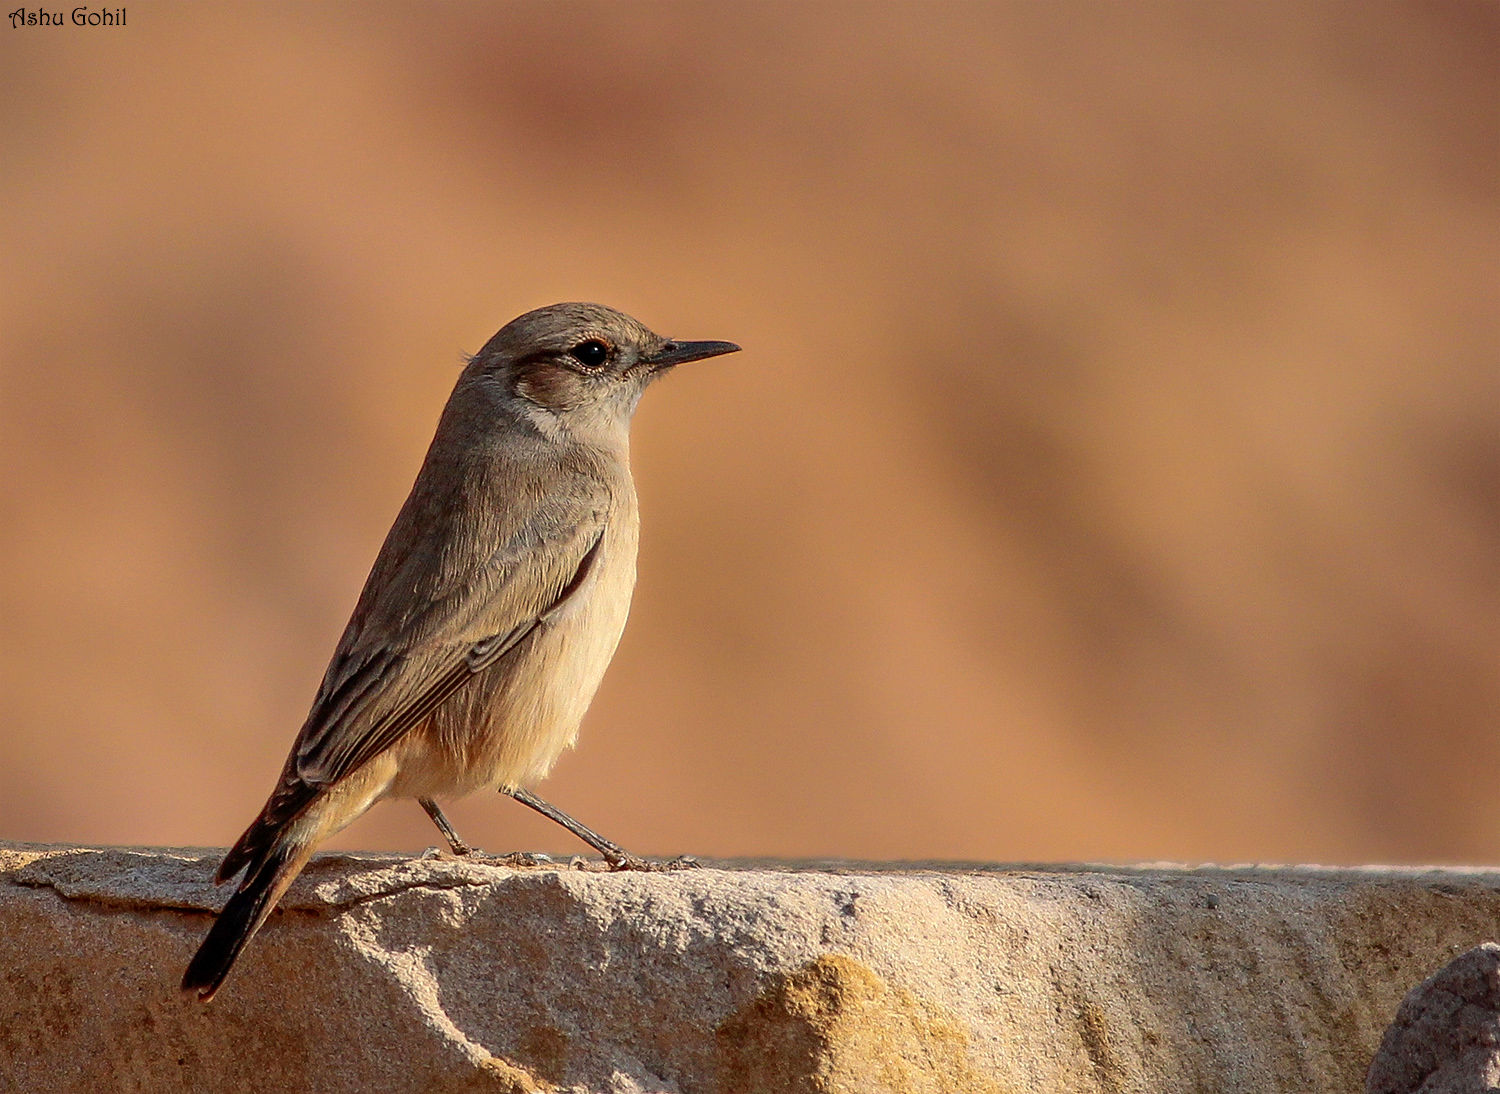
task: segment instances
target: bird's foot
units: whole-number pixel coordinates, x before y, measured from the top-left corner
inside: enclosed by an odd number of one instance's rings
[[[556,860],[546,853],[518,851],[505,854],[491,854],[463,844],[461,849],[429,847],[421,857],[428,860],[471,862],[510,868],[532,868],[558,865]]]
[[[483,855],[483,859],[486,863],[511,868],[530,868],[555,866],[556,862],[552,856],[541,852],[528,852],[518,851],[500,855]]]
[[[647,859],[623,851],[619,854],[606,856],[606,863],[612,872],[628,871],[661,872],[700,868],[700,863],[691,856],[680,856],[666,861]]]
[[[461,844],[457,847],[441,847],[433,846],[426,849],[420,857],[425,860],[440,860],[459,861],[484,857],[482,852],[465,844]]]

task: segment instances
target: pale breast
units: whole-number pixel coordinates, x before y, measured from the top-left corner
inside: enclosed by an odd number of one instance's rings
[[[616,519],[606,531],[599,557],[584,587],[545,625],[525,663],[529,686],[509,689],[499,705],[508,708],[503,736],[516,738],[520,747],[503,759],[488,785],[527,783],[545,776],[561,752],[575,743],[579,726],[605,674],[625,627],[636,577],[637,529],[633,511],[627,519]]]
[[[545,776],[563,750],[574,743],[583,717],[614,654],[626,622],[635,581],[638,533],[633,495],[607,524],[600,550],[583,585],[520,646],[446,702],[434,715],[433,723],[401,745],[400,772],[390,790],[392,796],[449,796],[530,783]]]

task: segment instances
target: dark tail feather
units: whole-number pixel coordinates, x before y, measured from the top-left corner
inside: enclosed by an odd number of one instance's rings
[[[307,810],[321,789],[302,782],[289,761],[276,790],[261,812],[227,853],[216,873],[215,884],[223,884],[250,864],[269,860],[278,839],[289,824]]]
[[[270,851],[279,827],[267,823],[264,810],[227,853],[215,874],[215,884],[220,885],[232,878],[256,858],[266,856]]]
[[[269,847],[259,862],[253,863],[236,891],[230,898],[187,968],[181,986],[184,992],[196,993],[200,1000],[207,1001],[217,992],[243,949],[273,909],[277,901],[311,856],[312,846],[284,840]]]

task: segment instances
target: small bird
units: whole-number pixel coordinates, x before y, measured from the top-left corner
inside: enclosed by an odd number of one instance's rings
[[[639,509],[629,465],[629,423],[645,387],[676,365],[740,350],[730,342],[667,340],[619,311],[593,303],[562,303],[526,313],[500,329],[466,365],[444,410],[416,481],[384,542],[272,795],[217,869],[216,884],[243,875],[183,976],[182,989],[206,1001],[218,991],[240,953],[320,843],[385,798],[416,798],[458,855],[468,852],[435,800],[495,788],[560,823],[602,853],[613,869],[647,865],[525,789],[546,775],[561,752],[570,747],[624,629],[636,575]]]

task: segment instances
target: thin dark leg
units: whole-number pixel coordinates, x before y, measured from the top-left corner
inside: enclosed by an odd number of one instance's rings
[[[470,854],[472,849],[462,840],[434,800],[429,798],[418,798],[419,802],[442,834],[455,855],[462,856]]]
[[[612,867],[631,866],[641,861],[618,845],[608,840],[554,806],[522,787],[512,788],[500,787],[501,792],[540,813],[563,827],[600,853]]]

